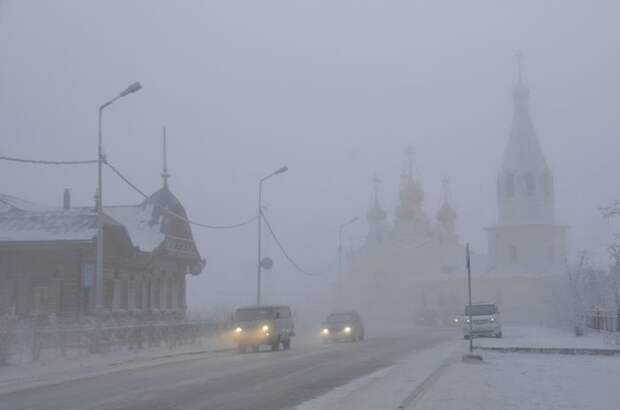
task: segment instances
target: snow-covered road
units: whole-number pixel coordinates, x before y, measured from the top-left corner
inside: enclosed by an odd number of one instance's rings
[[[347,343],[328,345],[317,343],[299,344],[289,351],[256,353],[241,355],[234,353],[212,353],[177,362],[117,371],[112,373],[0,395],[0,409],[187,409],[269,409],[290,408],[324,394],[339,386],[392,365],[415,352],[434,346],[443,341],[456,338],[455,331],[436,330],[409,332],[397,335],[371,337],[362,343],[354,344]]]

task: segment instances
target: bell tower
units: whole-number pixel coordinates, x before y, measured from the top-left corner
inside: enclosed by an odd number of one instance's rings
[[[529,88],[525,85],[524,58],[522,53],[518,52],[515,57],[516,78],[513,90],[513,118],[508,140],[501,167],[497,179],[498,225],[486,229],[488,233],[490,266],[491,270],[545,273],[560,269],[565,262],[566,252],[565,227],[555,223],[555,203],[553,174],[548,166],[531,118],[529,108]]]

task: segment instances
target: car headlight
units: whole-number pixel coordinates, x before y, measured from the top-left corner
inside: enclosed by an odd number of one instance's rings
[[[329,329],[325,328],[322,330],[322,334],[326,335],[329,334]]]
[[[491,317],[493,318],[490,318],[490,322],[492,323],[495,322],[495,318]]]
[[[459,321],[459,319],[457,318],[455,318],[453,319],[454,323],[458,323]]]
[[[236,333],[240,333],[244,330],[240,327],[237,327],[235,330]]]
[[[351,327],[348,327],[348,326],[344,328],[344,332],[346,333],[350,333],[351,331]]]
[[[466,323],[470,323],[470,319],[466,319]]]
[[[269,331],[269,327],[268,325],[264,325],[262,328],[262,329],[264,332],[268,332]]]

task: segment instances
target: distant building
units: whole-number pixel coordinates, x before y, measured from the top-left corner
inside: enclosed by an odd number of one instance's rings
[[[0,195],[0,311],[14,310],[21,317],[47,316],[51,314],[68,319],[88,317],[95,312],[95,267],[97,224],[97,214],[94,207],[72,207],[68,189],[64,195],[62,208],[43,207],[8,195]],[[103,304],[107,315],[147,319],[178,318],[184,316],[186,309],[186,275],[199,275],[205,266],[194,240],[183,205],[169,189],[167,181],[169,176],[164,168],[164,186],[138,205],[108,206],[104,208],[104,259]]]
[[[499,224],[486,228],[488,235],[489,269],[497,274],[539,274],[563,272],[566,265],[566,226],[557,224],[555,217],[554,179],[553,174],[546,161],[531,120],[528,106],[529,90],[522,79],[521,56],[517,55],[518,77],[513,91],[514,111],[512,125],[502,165],[497,180],[497,197]]]
[[[465,246],[460,240],[456,231],[457,214],[450,202],[448,179],[443,180],[443,201],[434,218],[429,217],[424,208],[424,191],[421,181],[415,178],[413,170],[413,149],[407,148],[407,164],[401,175],[398,201],[392,225],[388,222],[387,213],[380,205],[378,181],[375,177],[372,205],[367,214],[368,234],[365,243],[359,248],[350,252],[344,284],[345,295],[341,297],[368,316],[384,314],[403,315],[410,320],[421,312],[432,310],[445,321],[461,309],[464,302],[463,281],[465,277]],[[473,252],[472,259],[476,269],[486,269],[487,262],[485,256]]]

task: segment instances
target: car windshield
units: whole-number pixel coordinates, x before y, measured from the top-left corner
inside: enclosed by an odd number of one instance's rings
[[[272,308],[249,308],[247,309],[240,309],[236,311],[235,316],[235,321],[252,321],[270,319],[272,318]]]
[[[353,316],[352,314],[344,313],[335,313],[337,314],[332,314],[327,318],[327,322],[330,323],[344,322],[353,320]]]
[[[472,305],[471,308],[471,313],[470,312],[470,306],[466,306],[465,311],[465,315],[469,317],[470,313],[472,316],[487,315],[492,315],[496,313],[497,311],[496,306],[492,304],[486,304],[482,305]]]

